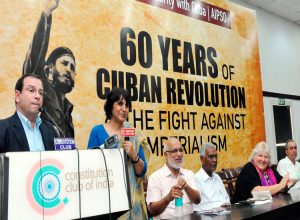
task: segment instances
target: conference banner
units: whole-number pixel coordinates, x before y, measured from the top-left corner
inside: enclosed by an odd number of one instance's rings
[[[0,2],[0,31],[1,35],[0,42],[2,52],[0,56],[0,92],[1,118],[9,117],[15,111],[14,96],[14,86],[17,78],[26,73],[43,74],[52,84],[49,65],[35,67],[34,64],[52,57],[51,52],[59,47],[69,48],[75,61],[73,68],[76,73],[72,87],[64,94],[68,102],[69,109],[56,105],[72,117],[72,119],[62,117],[61,121],[70,128],[70,137],[74,133],[75,143],[79,149],[86,149],[92,127],[105,121],[104,103],[108,92],[114,87],[123,87],[130,92],[133,103],[133,108],[128,120],[138,131],[139,137],[147,140],[151,155],[148,166],[148,175],[162,166],[165,161],[162,144],[168,138],[173,136],[179,139],[185,150],[185,157],[184,167],[197,171],[200,167],[199,150],[201,145],[209,141],[215,145],[219,155],[218,169],[239,166],[246,163],[253,147],[257,142],[265,140],[263,105],[258,40],[255,12],[225,0],[122,0],[83,0],[79,1],[61,0],[48,17],[42,12],[54,2],[45,5],[43,1],[26,1],[12,0]],[[49,105],[55,103],[56,98],[50,94]]]

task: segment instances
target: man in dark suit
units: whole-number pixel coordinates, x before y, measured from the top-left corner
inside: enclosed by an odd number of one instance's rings
[[[15,86],[15,99],[16,111],[14,115],[6,119],[0,120],[0,153],[22,151],[35,151],[54,150],[54,139],[56,135],[54,128],[50,123],[42,121],[39,115],[40,109],[42,106],[45,93],[43,89],[42,79],[38,76],[29,74],[27,75],[23,75],[17,82]]]

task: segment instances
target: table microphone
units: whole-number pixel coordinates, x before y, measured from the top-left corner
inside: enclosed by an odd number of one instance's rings
[[[45,114],[46,118],[48,118],[48,119],[53,126],[58,130],[59,134],[60,137],[62,135],[64,139],[65,137],[65,135],[63,131],[62,130],[54,120],[52,116],[51,118],[51,115],[46,111],[46,107],[40,107],[39,110],[41,113]]]

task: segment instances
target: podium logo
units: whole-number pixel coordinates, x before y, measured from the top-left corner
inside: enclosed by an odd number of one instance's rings
[[[63,164],[56,160],[52,159],[48,159],[46,160],[38,161],[31,169],[27,178],[26,187],[27,197],[32,208],[42,215],[49,216],[54,215],[61,211],[65,206],[68,202],[68,198],[61,196],[61,182],[59,176],[61,171],[64,167]]]

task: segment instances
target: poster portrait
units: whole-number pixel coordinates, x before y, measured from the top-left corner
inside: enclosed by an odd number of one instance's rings
[[[215,145],[219,153],[219,167],[232,167],[244,164],[247,160],[253,147],[256,143],[265,139],[262,92],[257,29],[255,12],[225,0],[122,0],[83,0],[79,1],[61,0],[49,17],[43,15],[44,1],[25,1],[13,0],[0,2],[0,13],[2,17],[0,21],[0,43],[2,50],[0,57],[0,92],[1,118],[9,117],[15,110],[14,99],[14,86],[17,78],[26,73],[26,59],[29,66],[43,58],[44,64],[30,70],[36,74],[44,73],[51,86],[55,78],[51,77],[51,65],[46,65],[51,53],[58,48],[62,48],[60,52],[72,58],[69,62],[70,68],[73,61],[73,71],[74,81],[63,94],[69,100],[62,106],[55,94],[57,90],[49,93],[49,105],[57,101],[58,107],[65,117],[57,119],[68,136],[74,136],[78,149],[86,149],[90,132],[93,126],[104,123],[105,119],[104,105],[107,94],[113,87],[123,87],[130,92],[133,103],[133,108],[128,121],[137,129],[140,136],[146,138],[151,152],[148,174],[159,168],[165,162],[162,151],[162,142],[172,136],[177,137],[185,149],[185,167],[196,171],[200,168],[199,149],[203,143],[210,141]],[[36,39],[41,42],[40,53],[35,52],[34,39],[35,33],[45,37]],[[36,54],[28,61],[28,50]],[[54,115],[56,110],[51,111],[51,106],[48,113]],[[40,21],[42,27],[36,30]],[[69,131],[63,126],[70,126]]]

